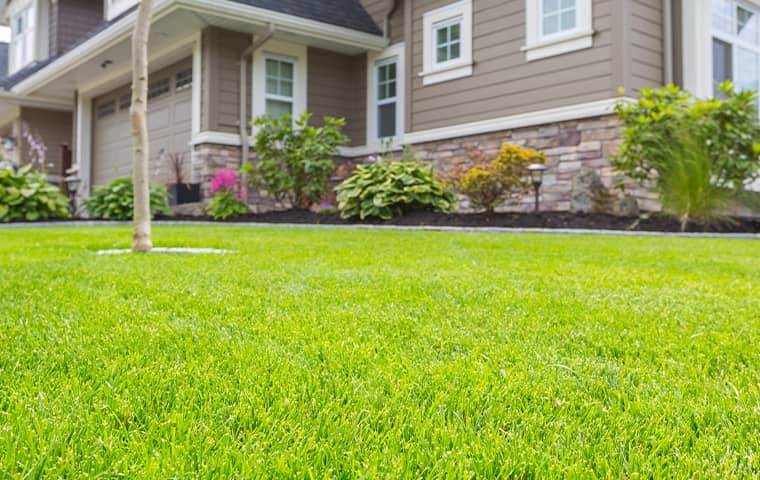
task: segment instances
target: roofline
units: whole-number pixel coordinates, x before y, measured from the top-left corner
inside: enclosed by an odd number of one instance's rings
[[[53,99],[30,97],[25,96],[9,92],[0,91],[0,100],[8,102],[12,104],[17,104],[21,107],[40,108],[64,111],[72,111],[73,108],[71,103]]]
[[[200,12],[216,14],[239,20],[245,20],[254,25],[266,26],[270,24],[276,25],[278,30],[305,35],[361,48],[372,51],[380,51],[387,46],[388,40],[381,36],[304,18],[272,11],[267,9],[245,5],[231,1],[207,0],[159,0],[154,8],[153,22],[181,8],[185,8]],[[11,87],[12,92],[23,94],[35,91],[60,76],[73,70],[99,53],[131,35],[137,12],[133,11],[105,29],[64,54],[36,72]]]

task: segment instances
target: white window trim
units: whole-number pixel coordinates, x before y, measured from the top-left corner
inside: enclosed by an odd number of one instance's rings
[[[593,21],[592,0],[576,0],[576,29],[549,35],[543,36],[542,0],[526,0],[526,44],[522,49],[526,54],[526,61],[532,61],[593,47]]]
[[[380,148],[381,140],[378,136],[378,112],[376,67],[395,58],[397,62],[396,128],[397,134],[391,141],[394,146],[402,145],[405,132],[406,77],[405,72],[405,43],[402,42],[389,47],[382,52],[368,54],[367,71],[367,144],[376,150]]]
[[[109,21],[123,13],[133,6],[138,3],[138,0],[104,0],[104,8],[106,20],[110,20]]]
[[[423,18],[423,70],[419,75],[422,79],[425,86],[470,76],[473,75],[472,35],[472,0],[462,0],[450,5],[424,13]],[[461,58],[441,64],[436,64],[435,26],[461,16]]]
[[[10,20],[11,34],[11,40],[9,46],[9,65],[9,74],[15,73],[34,62],[37,58],[37,37],[39,29],[39,13],[36,0],[32,0],[24,2],[15,2],[10,5],[8,9],[7,16]],[[24,37],[26,37],[26,42],[31,42],[31,45],[25,44],[24,49],[31,49],[31,58],[27,61],[22,63],[20,59],[16,58],[16,50],[15,45],[18,40],[15,31],[15,27],[14,23],[17,16],[30,8],[31,10],[31,15],[34,20],[34,26],[30,28],[25,22],[24,29]]]
[[[293,62],[294,66],[293,116],[294,120],[307,111],[307,74],[308,50],[306,46],[271,40],[255,52],[253,62],[252,108],[253,120],[266,114],[266,99],[276,97],[266,95],[266,59],[271,58]]]

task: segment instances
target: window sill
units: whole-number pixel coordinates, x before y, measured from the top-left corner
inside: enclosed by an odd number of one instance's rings
[[[568,35],[561,36],[554,39],[544,40],[522,47],[522,51],[526,52],[526,60],[531,61],[559,55],[593,47],[593,37],[595,32],[591,30],[586,31],[574,32]]]
[[[473,75],[473,62],[467,62],[421,72],[419,75],[423,80],[423,85],[426,86],[466,77]]]

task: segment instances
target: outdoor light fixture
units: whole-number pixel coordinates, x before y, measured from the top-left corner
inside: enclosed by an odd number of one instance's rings
[[[534,187],[535,195],[535,212],[540,212],[540,188],[543,182],[543,177],[546,170],[546,166],[542,164],[533,164],[528,167],[531,178],[532,183]]]
[[[64,183],[66,187],[67,191],[69,195],[71,214],[74,215],[76,214],[76,199],[78,191],[82,181],[80,177],[76,174],[72,174],[64,178]]]
[[[17,146],[17,142],[16,138],[9,136],[7,137],[2,138],[2,143],[4,148],[8,151],[14,151]]]

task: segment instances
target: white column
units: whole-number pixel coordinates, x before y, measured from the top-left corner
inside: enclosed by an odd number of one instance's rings
[[[81,196],[87,196],[91,192],[92,150],[92,98],[84,95],[78,94],[77,99],[76,128],[76,142],[75,163],[74,167],[78,170],[79,175],[82,180],[79,192]]]
[[[712,60],[712,8],[711,0],[689,0],[682,3],[683,63],[684,88],[700,98],[708,98],[713,95]]]

